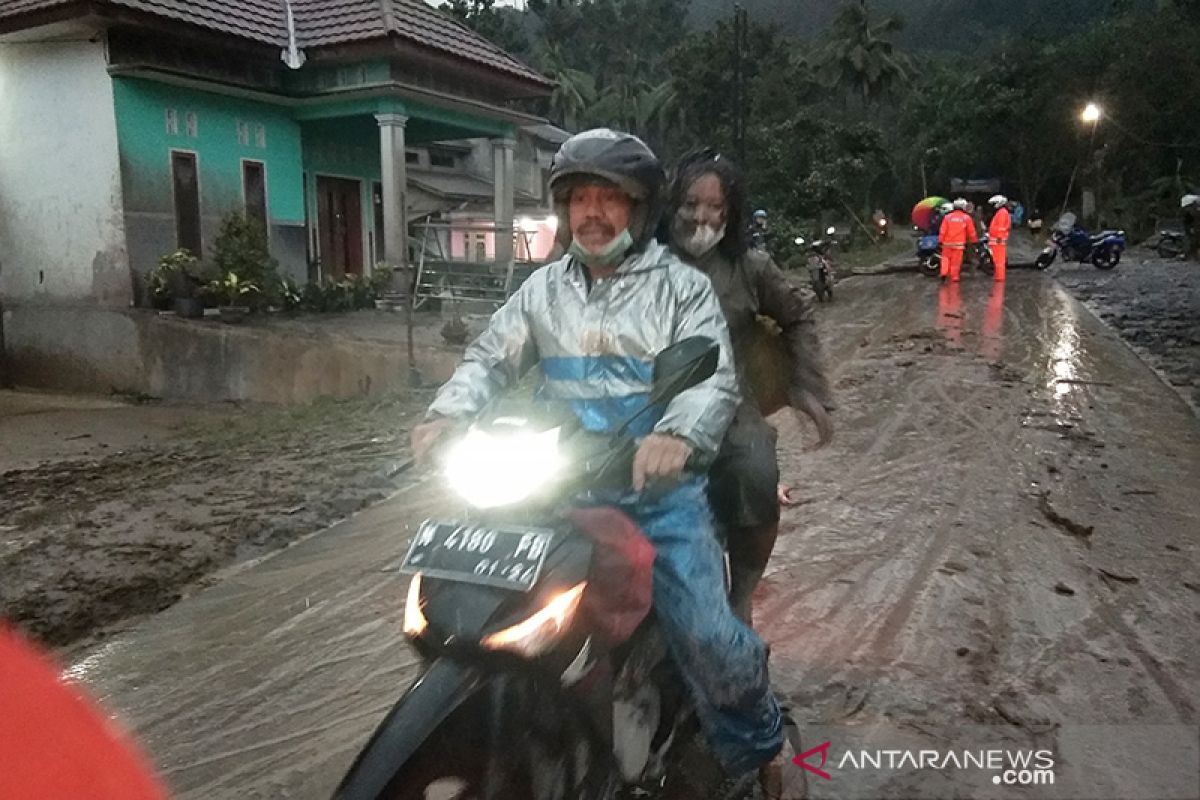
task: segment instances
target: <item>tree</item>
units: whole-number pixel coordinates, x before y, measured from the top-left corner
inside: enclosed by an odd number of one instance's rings
[[[495,7],[496,0],[447,0],[438,9],[459,20],[474,31],[516,57],[528,61],[530,53],[530,41],[520,23],[520,14],[513,9]]]
[[[887,37],[901,29],[904,25],[898,18],[888,17],[877,23],[872,21],[866,0],[850,0],[839,9],[832,26],[831,38],[820,57],[820,62],[827,84],[832,87],[839,87],[860,99],[864,110],[874,102],[891,93],[896,86],[908,80],[908,59],[896,51],[893,44]]]

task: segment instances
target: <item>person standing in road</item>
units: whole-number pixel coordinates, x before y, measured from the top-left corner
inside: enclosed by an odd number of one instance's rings
[[[973,220],[967,212],[968,202],[961,197],[953,201],[953,210],[942,220],[939,233],[939,238],[942,249],[941,270],[941,280],[959,281],[967,243],[978,243],[977,229]]]
[[[994,281],[1004,281],[1006,276],[1007,252],[1007,247],[1012,225],[1011,216],[1007,207],[1008,200],[1005,196],[998,194],[989,199],[989,203],[995,210],[988,228],[989,244],[994,266]]]

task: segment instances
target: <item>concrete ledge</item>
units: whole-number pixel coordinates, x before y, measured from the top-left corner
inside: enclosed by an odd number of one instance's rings
[[[186,320],[145,310],[24,304],[6,308],[4,321],[10,368],[15,382],[26,386],[92,393],[124,392],[192,402],[247,401],[281,404],[303,403],[322,397],[344,398],[370,396],[410,388],[403,315],[369,311],[319,317],[287,319],[268,317],[234,326],[208,320]],[[461,355],[461,348],[446,347],[439,338],[440,319],[424,317],[414,333],[418,369],[426,385],[440,383],[449,376]]]

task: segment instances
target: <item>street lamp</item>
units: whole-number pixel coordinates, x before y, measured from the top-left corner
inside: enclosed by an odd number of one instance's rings
[[[1091,130],[1088,145],[1089,154],[1092,150],[1099,121],[1103,115],[1102,107],[1095,102],[1088,102],[1081,111],[1079,117],[1082,122],[1091,125]],[[1071,175],[1060,215],[1066,211],[1079,167],[1078,159]]]

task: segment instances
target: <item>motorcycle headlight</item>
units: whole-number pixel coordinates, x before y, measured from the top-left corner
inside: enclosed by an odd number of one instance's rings
[[[552,598],[537,612],[521,622],[486,637],[481,641],[486,648],[508,650],[529,658],[539,655],[555,644],[567,628],[578,607],[587,584],[584,581]]]
[[[525,499],[546,486],[561,473],[564,462],[558,447],[559,428],[538,432],[518,428],[510,432],[501,432],[472,429],[447,452],[444,463],[444,473],[452,489],[470,504],[478,508],[491,508],[509,505]]]
[[[420,607],[421,589],[421,576],[418,572],[412,579],[410,583],[404,611],[403,624],[403,630],[406,635],[414,637],[421,635],[428,626],[427,621]]]

